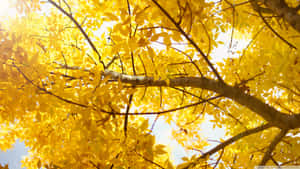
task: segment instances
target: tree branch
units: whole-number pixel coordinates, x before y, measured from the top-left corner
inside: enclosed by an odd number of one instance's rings
[[[72,20],[72,21],[80,31],[86,39],[88,42],[88,43],[92,48],[97,55],[99,59],[99,61],[103,66],[105,70],[106,68],[106,67],[104,63],[101,58],[101,56],[99,52],[92,41],[91,40],[89,36],[87,34],[83,29],[82,27],[73,16],[66,11],[57,4],[52,0],[48,0],[49,4],[50,3],[54,6],[60,11]]]
[[[45,93],[53,96],[60,100],[70,104],[76,105],[80,107],[86,108],[90,107],[89,106],[79,103],[75,102],[71,100],[69,100],[53,93],[52,92],[47,90],[44,88],[43,88],[36,84],[26,76],[24,72],[22,72],[20,68],[14,64],[13,63],[13,67],[15,67],[19,73],[23,76],[23,78],[35,87],[41,91],[45,92]]]
[[[281,16],[297,31],[300,33],[300,16],[297,11],[297,9],[289,7],[287,3],[284,2],[284,0],[264,0],[264,2],[265,6],[273,11],[276,15]]]
[[[210,101],[207,101],[208,104],[210,104],[223,112],[236,121],[236,122],[245,127],[243,123],[238,119],[230,113],[220,107],[216,104]],[[205,99],[194,94],[185,90],[179,89],[181,88],[171,87],[174,89],[182,92],[186,94],[188,94],[201,100],[201,101],[205,100]]]
[[[218,158],[215,165],[214,165],[213,169],[215,169],[219,163],[223,155],[224,151],[224,149],[222,149],[221,153]]]
[[[300,156],[299,156],[294,159],[281,163],[280,167],[281,166],[282,166],[295,163],[296,162],[299,160],[300,160]]]
[[[260,167],[261,166],[265,165],[270,158],[271,158],[271,154],[273,150],[274,150],[276,146],[282,139],[286,134],[288,130],[283,129],[283,130],[280,131],[280,132],[274,139],[269,146],[267,151],[266,151],[262,160],[260,163]]]
[[[269,29],[280,39],[292,48],[297,49],[296,47],[285,39],[277,32],[276,32],[266,20],[264,16],[263,16],[260,7],[258,10],[258,13],[260,17]],[[253,3],[255,3],[254,1]]]
[[[167,17],[176,27],[180,32],[187,40],[187,41],[193,45],[196,50],[200,53],[206,62],[212,70],[220,82],[224,83],[223,79],[221,77],[217,71],[214,67],[213,65],[205,54],[199,47],[193,39],[184,31],[181,27],[171,16],[156,0],[152,0],[153,3],[164,13]]]
[[[199,157],[198,156],[197,161],[201,159],[206,158],[208,156],[212,155],[220,150],[225,148],[227,146],[237,141],[242,138],[255,133],[262,131],[271,127],[273,126],[269,123],[252,129],[247,130],[227,140],[222,143],[221,143],[215,147],[203,154]],[[196,165],[195,161],[194,163],[192,163],[184,169],[187,169]]]
[[[132,103],[133,95],[134,94],[130,94],[129,99],[129,104],[128,102],[125,115],[124,124],[124,134],[126,138],[127,136],[127,132],[128,120],[129,114],[128,116],[130,108]]]
[[[213,97],[203,100],[200,101],[195,103],[190,104],[180,107],[170,109],[163,111],[153,112],[149,112],[133,113],[122,113],[112,112],[106,111],[102,109],[98,109],[101,111],[105,113],[116,115],[124,116],[125,114],[125,116],[134,115],[157,115],[164,114],[176,111],[181,110],[195,106],[197,106],[197,105],[205,103],[211,100],[217,99],[218,98],[222,96],[219,95],[214,97]]]
[[[150,160],[142,155],[140,153],[136,152],[137,155],[141,157],[146,161],[160,168],[161,169],[166,169],[164,167],[157,163],[151,160]]]
[[[107,70],[102,73],[103,76],[110,76],[114,81],[119,79],[123,83],[127,83],[133,85],[139,86],[139,85],[147,87],[148,86],[155,86],[159,87],[163,86],[170,87],[187,87],[200,88],[208,90],[213,91],[225,97],[229,98],[246,107],[260,116],[273,125],[283,129],[292,129],[300,127],[300,115],[296,114],[291,115],[285,114],[277,110],[273,107],[265,103],[261,100],[244,92],[244,91],[237,86],[230,86],[226,84],[219,81],[202,77],[183,77],[171,78],[167,80],[154,80],[154,78],[145,76],[135,76],[123,74]]]

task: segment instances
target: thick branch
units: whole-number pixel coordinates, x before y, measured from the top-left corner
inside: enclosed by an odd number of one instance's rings
[[[300,16],[297,11],[297,9],[292,8],[287,5],[284,0],[264,0],[264,4],[276,14],[276,15],[281,16],[297,31],[300,33]]]
[[[262,12],[260,8],[257,10],[259,15],[268,28],[280,39],[287,44],[292,48],[297,49],[296,47],[285,39],[271,27],[271,26],[266,20],[262,14]],[[254,1],[253,3],[255,3]]]
[[[155,86],[162,87],[160,86],[173,87],[189,87],[200,88],[208,90],[213,91],[223,96],[231,99],[244,106],[248,108],[263,118],[270,123],[280,128],[284,129],[291,129],[300,127],[300,115],[291,115],[285,114],[279,111],[255,97],[248,94],[244,93],[244,91],[239,88],[234,86],[230,86],[222,82],[215,80],[202,77],[179,77],[171,79],[165,80],[155,80],[151,77],[141,76],[134,76],[122,74],[106,70],[103,73],[104,76],[109,76],[113,79],[116,80],[120,79],[121,82],[130,84],[138,86],[138,85],[147,86]]]

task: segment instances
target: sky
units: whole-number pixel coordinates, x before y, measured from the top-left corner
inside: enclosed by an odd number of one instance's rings
[[[165,123],[163,118],[159,118],[157,121],[153,131],[154,136],[155,135],[157,144],[163,144],[169,146],[169,147],[171,151],[170,156],[171,161],[172,160],[173,164],[177,165],[183,162],[181,159],[183,157],[191,157],[195,153],[199,153],[191,150],[186,150],[179,144],[177,142],[172,136],[172,130],[175,126],[175,124],[173,125],[174,124],[168,125],[170,124]],[[203,122],[201,129],[202,129],[201,134],[202,135],[208,139],[218,140],[220,138],[224,138],[225,132],[222,128],[217,128],[213,129],[213,124],[208,121],[212,119],[211,117],[207,117],[206,122]],[[150,118],[149,122],[150,126],[155,118],[155,117],[151,118]],[[215,146],[213,142],[208,148]]]
[[[21,168],[21,164],[20,161],[22,160],[22,156],[26,155],[27,154],[27,150],[22,142],[17,141],[14,145],[14,148],[5,152],[1,152],[0,150],[0,164],[4,165],[8,163],[9,163],[9,165],[10,169],[19,169]],[[15,14],[15,9],[9,7],[8,0],[0,0],[0,23],[1,25],[1,20],[6,18],[9,17],[13,17]],[[11,1],[13,0],[9,0]]]
[[[172,125],[166,124],[162,118],[159,118],[152,133],[156,136],[156,143],[159,144],[169,145],[171,149],[171,160],[176,164],[182,163],[181,158],[185,156],[190,156],[193,154],[191,151],[187,151],[176,142],[172,137]],[[21,165],[20,160],[21,162],[23,156],[27,155],[28,148],[25,147],[24,143],[17,141],[14,146],[14,148],[5,152],[0,152],[0,164],[9,164],[9,169],[20,169]],[[239,57],[234,53],[238,50],[240,50],[246,47],[248,43],[247,40],[240,40],[239,41],[233,40],[231,49],[229,49],[229,43],[225,43],[212,51],[212,62],[218,62],[225,58],[230,57]],[[212,123],[208,122],[204,122],[202,125],[203,131],[205,131],[204,136],[211,139],[217,140],[224,137],[225,133],[223,129],[217,128],[213,129]],[[13,17],[15,14],[15,10],[9,7],[8,2],[10,0],[0,0],[0,20],[8,16]],[[230,33],[226,33],[220,35],[218,41],[230,42]],[[149,124],[151,125],[155,117],[149,117]],[[210,121],[210,117],[205,121]]]
[[[22,156],[25,156],[27,153],[27,149],[24,144],[23,142],[18,141],[14,144],[14,148],[9,150],[6,152],[0,152],[0,164],[5,165],[5,164],[9,164],[9,168],[12,169],[21,169],[21,165],[20,161],[22,160]]]
[[[16,12],[14,8],[11,8],[9,4],[9,0],[5,0],[0,0],[0,17],[8,16],[12,16],[15,15]],[[14,0],[10,0],[11,1],[16,1]]]
[[[161,144],[168,145],[171,150],[170,158],[173,162],[176,165],[181,163],[182,162],[181,158],[185,156],[191,156],[193,155],[193,151],[187,151],[172,138],[172,125],[168,125],[168,124],[164,122],[163,118],[159,118],[157,121],[153,131],[153,133],[156,137],[156,142],[157,144]],[[1,152],[0,150],[0,164],[4,165],[5,164],[9,164],[9,168],[12,169],[21,169],[21,161],[23,156],[27,155],[28,148],[26,148],[23,142],[18,141],[14,144],[14,148],[11,149],[6,152]],[[203,131],[206,131],[203,135],[209,139],[219,140],[217,139],[220,138],[224,137],[224,130],[219,128],[217,128],[213,129],[212,125],[213,124],[208,122],[202,124]],[[155,117],[150,117],[149,124],[151,125]],[[206,120],[209,121],[209,119]]]

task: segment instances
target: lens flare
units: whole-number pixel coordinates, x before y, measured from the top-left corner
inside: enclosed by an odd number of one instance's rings
[[[0,3],[0,22],[2,19],[6,19],[11,17],[15,17],[17,13],[16,8],[13,7],[13,4],[16,4],[16,0],[1,0]]]

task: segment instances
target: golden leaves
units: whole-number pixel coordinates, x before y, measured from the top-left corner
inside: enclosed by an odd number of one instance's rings
[[[16,131],[15,127],[16,127],[15,125],[7,126],[7,124],[1,124],[0,139],[0,150],[2,151],[6,151],[11,148],[12,148],[14,143],[15,143],[16,139]]]
[[[104,15],[106,16],[108,21],[118,21],[119,19],[116,15],[110,12],[105,12]]]
[[[167,153],[168,152],[163,149],[165,149],[165,145],[163,145],[159,144],[155,146],[154,153],[159,154],[159,155]]]
[[[224,33],[232,34],[233,42],[241,43],[244,37],[252,40],[244,52],[237,53],[237,58],[232,58],[231,52],[222,62],[215,64],[227,84],[237,85],[239,89],[246,89],[249,95],[257,97],[287,114],[296,113],[299,109],[299,53],[283,45],[267,30],[263,29],[256,37],[252,36],[262,26],[256,17],[243,11],[253,12],[249,5],[240,5],[233,8],[227,2],[207,3],[202,0],[158,1],[175,21],[175,26],[151,1],[104,1],[100,0],[94,1],[77,0],[70,2],[56,1],[64,9],[72,14],[89,37],[101,56],[97,56],[89,47],[83,35],[69,18],[52,8],[44,12],[30,13],[20,20],[12,22],[5,31],[0,30],[0,119],[2,123],[13,122],[19,125],[1,127],[0,144],[1,149],[7,149],[16,138],[22,138],[31,149],[32,156],[26,160],[26,167],[31,168],[46,166],[50,168],[60,167],[79,168],[120,168],[124,167],[149,168],[174,168],[168,157],[171,150],[163,145],[157,144],[146,118],[130,115],[128,126],[128,138],[123,135],[124,114],[129,101],[129,96],[134,93],[129,113],[160,112],[195,103],[215,95],[215,93],[197,88],[170,86],[170,79],[180,79],[186,77],[203,77],[214,79],[213,74],[196,49],[188,43],[178,28],[179,26],[210,59],[216,57],[210,52],[226,45],[230,39],[222,40],[217,39]],[[203,135],[208,130],[201,128],[201,123],[205,120],[204,115],[212,116],[212,126],[228,128],[227,134],[234,135],[248,128],[256,126],[263,122],[256,114],[228,99],[220,98],[201,105],[164,114],[160,116],[167,122],[175,125],[178,130],[173,133],[180,145],[190,148],[205,149],[208,144]],[[254,147],[264,148],[273,135],[268,131],[256,137],[251,137],[226,148],[219,168],[231,166],[233,158],[237,159],[234,165],[247,164],[248,168],[258,162],[260,154],[252,158],[249,152],[256,151]],[[104,75],[103,71],[115,71],[127,77],[137,76],[136,83],[145,76],[160,80],[168,86],[152,87],[140,85],[132,85],[121,80]],[[295,139],[287,138],[296,148],[291,152],[285,145],[280,145],[288,157],[286,158],[277,154],[276,159],[285,160],[299,154]],[[184,163],[177,168],[182,168],[196,161],[196,167],[206,164],[207,159],[198,162],[195,156],[191,158],[183,158]],[[282,30],[283,35],[297,45],[299,40],[291,32]],[[39,7],[38,1],[27,1],[34,9]],[[277,30],[284,26],[268,18]],[[259,137],[264,138],[260,145],[256,144]],[[228,53],[227,49],[221,51],[221,55]],[[238,84],[250,79],[246,84]],[[236,12],[233,19],[232,11]],[[235,48],[235,43],[229,46]]]
[[[0,165],[0,169],[9,169],[8,164],[7,164],[4,166]]]

